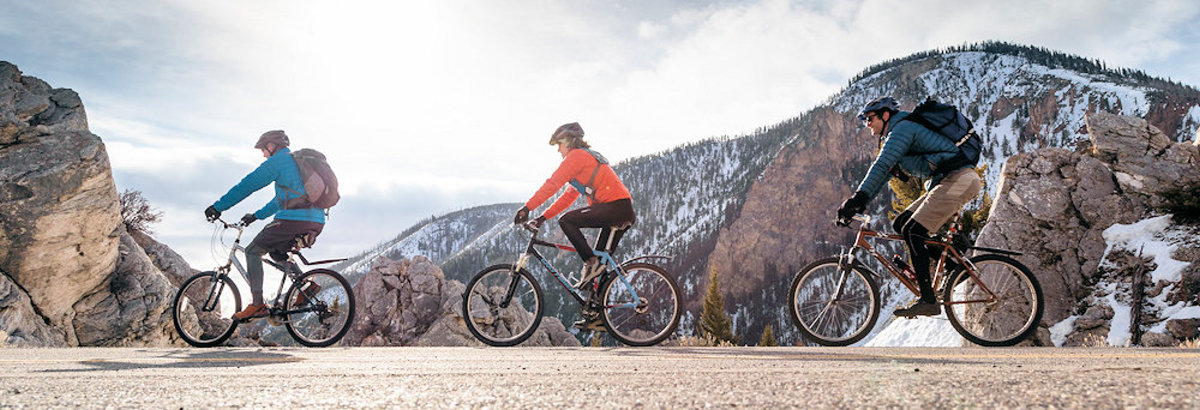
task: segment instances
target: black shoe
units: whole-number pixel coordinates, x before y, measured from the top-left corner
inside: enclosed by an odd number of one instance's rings
[[[907,308],[896,309],[893,315],[900,317],[905,317],[909,318],[917,316],[935,316],[941,314],[941,309],[940,304],[921,301],[920,301]]]

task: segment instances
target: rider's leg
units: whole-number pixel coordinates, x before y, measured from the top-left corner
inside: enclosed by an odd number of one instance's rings
[[[262,255],[269,253],[286,253],[292,247],[297,236],[309,232],[315,232],[319,234],[323,227],[320,223],[304,221],[275,220],[265,226],[246,248],[247,270],[247,278],[251,288],[253,306],[264,305],[263,294],[263,268]]]
[[[914,273],[917,278],[920,291],[921,303],[911,309],[905,309],[903,313],[936,314],[940,312],[936,305],[936,297],[931,283],[930,266],[931,256],[925,244],[931,229],[936,230],[946,223],[950,218],[977,195],[981,189],[982,183],[973,168],[965,168],[951,173],[928,192],[913,202],[897,220],[897,224],[902,224],[900,231],[910,252]]]
[[[633,221],[634,217],[631,201],[627,199],[597,204],[565,213],[558,220],[563,232],[584,262],[588,262],[595,255],[589,243],[581,231],[581,228],[606,228]]]

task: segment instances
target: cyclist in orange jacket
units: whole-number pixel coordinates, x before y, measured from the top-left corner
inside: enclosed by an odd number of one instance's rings
[[[582,233],[581,228],[602,228],[596,243],[596,250],[612,252],[625,232],[636,220],[630,193],[612,169],[605,158],[591,149],[589,144],[583,140],[584,132],[579,124],[573,122],[558,127],[550,137],[549,145],[556,145],[564,160],[552,175],[523,207],[515,214],[514,223],[522,223],[528,220],[530,211],[540,206],[566,184],[570,184],[576,189],[567,191],[533,222],[540,226],[546,219],[552,218],[572,204],[581,195],[587,197],[589,206],[565,213],[559,219],[560,227],[583,261],[584,266],[578,288],[588,284],[603,271],[603,267]]]

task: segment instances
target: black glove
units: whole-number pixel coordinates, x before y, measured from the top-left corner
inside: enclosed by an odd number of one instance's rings
[[[259,219],[255,217],[253,213],[248,213],[243,216],[240,221],[243,226],[248,226],[252,223]]]
[[[213,221],[221,216],[221,212],[216,210],[214,206],[210,205],[204,211],[205,218],[209,221]]]
[[[838,220],[849,220],[855,215],[864,211],[869,198],[863,191],[857,191],[854,195],[844,201],[841,207],[837,211]]]
[[[524,206],[518,210],[514,218],[514,224],[520,224],[528,220],[528,216],[530,211],[528,208]]]
[[[533,220],[531,224],[534,228],[536,228],[540,229],[541,225],[545,222],[546,218],[542,215]]]

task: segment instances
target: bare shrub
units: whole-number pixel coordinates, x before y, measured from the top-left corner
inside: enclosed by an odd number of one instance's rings
[[[126,189],[120,194],[119,199],[122,220],[128,232],[141,232],[148,235],[153,233],[149,226],[161,221],[163,213],[150,206],[148,202],[139,190]]]

